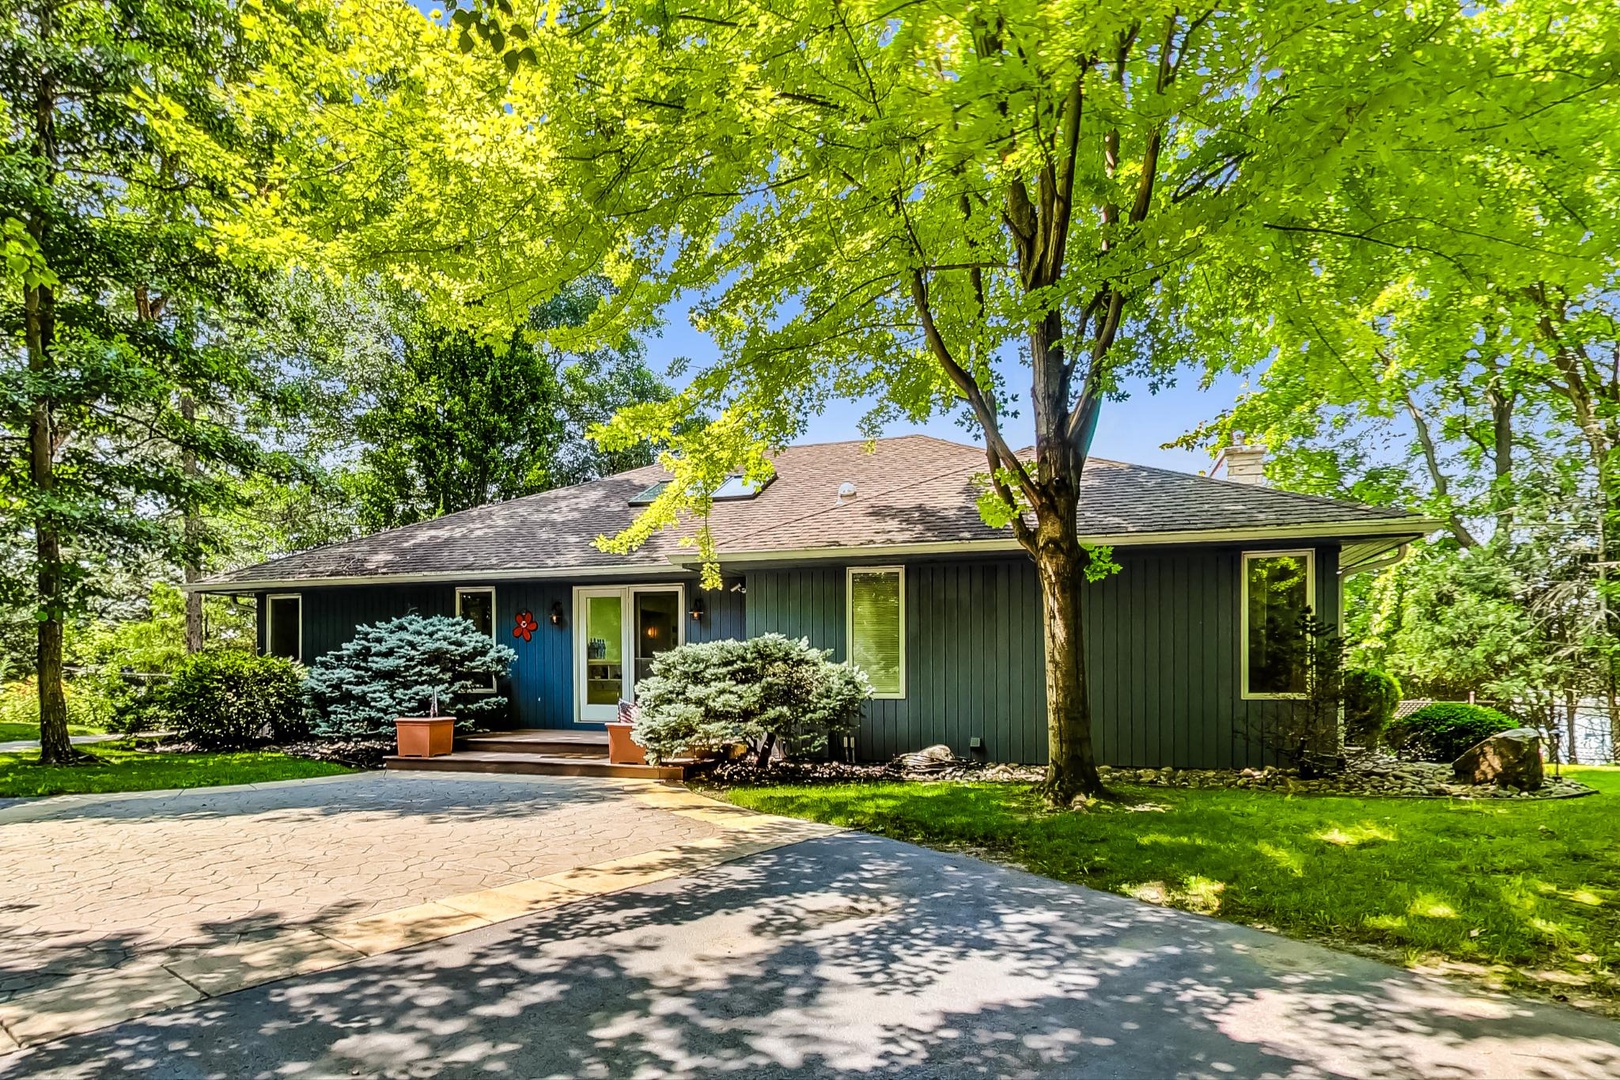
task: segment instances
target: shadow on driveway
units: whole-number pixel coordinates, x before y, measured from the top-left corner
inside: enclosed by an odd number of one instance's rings
[[[0,1075],[146,1075],[649,1076],[690,1073],[805,1076],[855,1072],[879,1075],[1612,1077],[1620,1074],[1620,1025],[1568,1009],[1468,994],[1354,956],[858,833],[808,841],[731,864],[336,969],[215,999],[0,1060]]]

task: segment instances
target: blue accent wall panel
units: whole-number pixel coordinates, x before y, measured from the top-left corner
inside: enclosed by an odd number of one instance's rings
[[[314,586],[277,592],[298,592],[303,598],[304,658],[307,664],[353,638],[355,628],[412,613],[431,616],[454,614],[456,588],[489,587],[495,590],[495,639],[514,648],[518,657],[501,689],[509,701],[509,724],[514,727],[549,728],[601,727],[574,724],[574,615],[572,601],[574,584],[612,586],[621,583],[596,579],[588,581],[469,581],[412,585]],[[745,600],[741,579],[727,579],[722,590],[700,592],[696,578],[675,583],[685,584],[688,609],[694,596],[702,595],[705,611],[702,620],[683,619],[688,641],[697,641],[746,635]],[[527,642],[513,635],[516,615],[528,610],[539,625]],[[257,597],[259,615],[258,646],[263,650],[265,596]],[[562,608],[563,624],[555,627],[550,620],[554,604]],[[622,584],[663,584],[633,578]]]

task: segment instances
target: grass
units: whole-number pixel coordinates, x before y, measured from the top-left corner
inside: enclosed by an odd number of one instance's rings
[[[38,723],[0,721],[0,742],[5,742],[40,739]],[[101,729],[82,725],[70,724],[68,730],[70,735],[78,735],[101,734]]]
[[[1049,812],[1027,788],[1008,784],[905,784],[740,788],[722,793],[735,803],[765,812],[809,818],[1018,865],[1038,874],[1220,917],[1405,963],[1596,1002],[1607,1011],[1620,1011],[1620,768],[1566,769],[1601,795],[1544,802],[1414,800],[1292,796],[1250,791],[1122,788],[1127,803],[1084,812]]]
[[[96,763],[81,765],[37,765],[37,752],[0,754],[0,797],[21,797],[76,793],[104,793],[241,784],[332,775],[352,771],[340,766],[268,752],[185,754],[139,752],[117,744],[104,743],[93,746]]]

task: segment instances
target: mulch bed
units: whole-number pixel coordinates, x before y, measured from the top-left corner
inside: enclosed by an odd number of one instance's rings
[[[287,755],[331,763],[359,769],[381,769],[384,765],[384,756],[396,753],[396,741],[393,737],[371,738],[308,740],[275,747]]]
[[[395,752],[395,740],[391,738],[374,739],[307,740],[279,745],[266,745],[253,749],[274,752],[281,752],[289,756],[341,765],[357,769],[382,769],[384,756]],[[160,740],[156,741],[136,740],[134,748],[142,751],[162,753],[189,754],[215,752],[210,748],[188,741],[174,740]]]

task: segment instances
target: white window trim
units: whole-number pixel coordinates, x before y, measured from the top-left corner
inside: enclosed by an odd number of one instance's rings
[[[266,593],[265,612],[265,634],[264,655],[271,656],[276,655],[271,652],[274,636],[274,613],[275,601],[292,599],[297,602],[298,619],[297,652],[294,662],[303,663],[302,593]]]
[[[608,721],[584,717],[587,664],[584,635],[588,630],[582,600],[585,595],[605,596],[617,593],[621,599],[621,650],[625,660],[621,675],[621,686],[626,673],[633,674],[634,666],[633,616],[634,594],[638,592],[661,592],[677,594],[677,646],[686,644],[688,613],[686,587],[684,583],[668,583],[652,581],[626,585],[574,586],[571,591],[571,615],[574,625],[570,628],[574,668],[573,719],[576,724],[600,724]],[[635,685],[632,681],[628,698],[633,699]],[[621,698],[626,696],[621,689]]]
[[[462,596],[469,594],[488,594],[490,601],[490,635],[492,642],[498,642],[496,607],[496,589],[492,586],[479,586],[477,587],[457,587],[455,591],[455,611],[458,618],[463,617],[462,608]],[[467,691],[473,694],[492,694],[497,692],[497,678],[492,675],[491,684],[487,687],[479,687]]]
[[[1316,576],[1315,553],[1314,549],[1289,549],[1285,550],[1255,550],[1242,552],[1240,562],[1240,685],[1242,700],[1296,700],[1307,696],[1302,693],[1272,693],[1254,692],[1249,689],[1250,666],[1249,662],[1250,624],[1249,582],[1248,563],[1254,559],[1289,557],[1304,559],[1306,571],[1306,603],[1312,614],[1316,616]]]
[[[905,700],[909,681],[906,648],[907,626],[906,613],[906,568],[902,565],[885,565],[881,566],[846,566],[846,628],[845,650],[847,656],[853,664],[854,619],[853,610],[853,578],[855,574],[893,573],[898,576],[898,599],[899,603],[898,622],[899,637],[898,650],[900,689],[898,693],[873,693],[872,698],[879,700]]]

